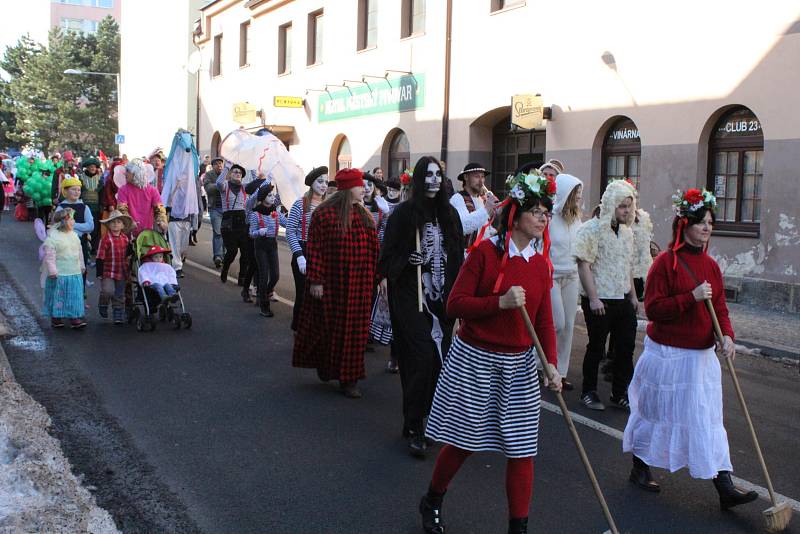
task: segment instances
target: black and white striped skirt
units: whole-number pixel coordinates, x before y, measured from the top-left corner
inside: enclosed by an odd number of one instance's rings
[[[471,451],[493,451],[502,453],[509,458],[536,456],[540,410],[540,393],[537,372],[536,354],[532,348],[525,352],[513,354],[492,352],[472,346],[455,336],[440,375],[426,429],[426,435],[432,439]]]

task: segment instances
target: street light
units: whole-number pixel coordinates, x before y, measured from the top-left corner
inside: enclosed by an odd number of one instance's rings
[[[117,112],[118,128],[119,130],[121,94],[120,73],[97,72],[91,71],[85,71],[78,69],[65,69],[62,74],[69,75],[97,75],[101,76],[114,77],[116,82],[117,102]]]

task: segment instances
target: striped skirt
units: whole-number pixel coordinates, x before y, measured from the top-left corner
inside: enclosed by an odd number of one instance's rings
[[[83,278],[81,274],[59,276],[55,279],[47,277],[45,282],[42,315],[55,318],[80,318],[85,315]]]
[[[432,439],[470,451],[491,451],[503,453],[507,458],[521,458],[537,455],[538,430],[540,411],[540,393],[537,373],[536,355],[533,349],[515,354],[490,352],[468,344],[456,336],[447,355],[437,386],[425,434]]]

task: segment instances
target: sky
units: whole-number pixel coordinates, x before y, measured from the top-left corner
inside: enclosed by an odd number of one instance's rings
[[[0,0],[0,13],[2,13],[2,25],[0,25],[0,53],[4,54],[7,47],[15,44],[22,35],[28,32],[35,41],[45,43],[50,22],[50,6],[51,0]],[[6,73],[0,69],[0,75],[6,78]]]

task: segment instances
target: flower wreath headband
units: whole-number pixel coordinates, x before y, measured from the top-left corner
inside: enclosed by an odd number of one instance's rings
[[[711,211],[715,211],[717,204],[716,198],[710,191],[691,188],[682,193],[679,189],[672,197],[673,207],[677,217],[680,217],[678,225],[676,238],[672,248],[673,256],[673,270],[677,270],[677,251],[685,245],[683,238],[683,232],[688,223],[688,216],[703,208],[706,208]],[[708,242],[703,251],[707,250]]]
[[[546,197],[552,200],[556,192],[556,184],[553,178],[544,176],[539,170],[533,169],[528,174],[522,173],[507,176],[506,188],[509,192],[507,198],[496,206],[496,211],[510,203],[511,207],[509,211],[509,222],[514,219],[517,209],[527,209],[541,199]],[[511,224],[507,224],[508,228],[505,237],[503,257],[501,261],[500,272],[493,289],[493,293],[497,293],[504,277],[505,268],[509,257],[509,249],[512,232]],[[548,227],[545,227],[543,238],[543,254],[547,262],[550,273],[553,271],[551,262],[549,257],[550,243]],[[469,254],[482,240],[487,229],[494,221],[494,216],[480,230],[475,241],[468,249]]]

